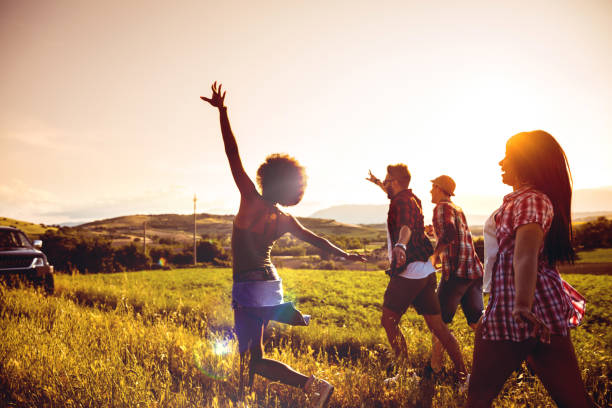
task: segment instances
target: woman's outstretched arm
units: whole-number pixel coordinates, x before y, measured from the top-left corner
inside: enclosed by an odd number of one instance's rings
[[[227,92],[222,92],[222,85],[217,86],[217,81],[211,86],[212,90],[212,95],[210,99],[201,95],[201,99],[209,103],[214,107],[219,108],[220,118],[220,125],[226,153],[234,180],[242,196],[245,197],[257,192],[254,184],[245,171],[241,161],[236,140],[232,131],[227,113],[227,108],[224,104],[224,99]]]
[[[316,247],[327,252],[329,252],[337,256],[345,258],[352,261],[357,261],[366,262],[366,258],[360,255],[354,253],[350,254],[339,248],[326,239],[317,235],[302,225],[295,217],[288,215],[287,223],[288,225],[287,230],[294,236],[303,241],[307,242]]]

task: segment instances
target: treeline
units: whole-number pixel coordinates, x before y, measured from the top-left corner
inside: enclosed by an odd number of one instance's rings
[[[579,250],[590,250],[598,248],[612,248],[612,221],[604,217],[598,217],[596,220],[575,226],[574,229],[574,247]]]
[[[317,255],[324,259],[330,259],[330,254],[319,249],[288,234],[286,234],[277,241],[273,247],[271,253],[272,256],[304,256]],[[373,241],[366,238],[360,238],[334,235],[332,236],[325,236],[329,241],[340,248],[347,250],[363,249],[365,245]]]
[[[43,242],[43,251],[56,270],[64,272],[101,273],[148,269],[157,267],[186,266],[193,264],[193,245],[180,243],[170,238],[158,238],[155,245],[148,246],[148,254],[144,255],[141,241],[118,247],[112,246],[110,238],[84,233],[70,227],[61,227],[56,230],[48,230],[39,237]],[[577,250],[587,250],[612,247],[612,221],[600,216],[596,220],[574,226],[574,245]],[[223,247],[222,243],[227,243],[227,237],[221,236],[202,235],[196,246],[197,262],[217,266],[231,266],[231,253]],[[318,255],[321,261],[331,261],[330,255],[287,234],[279,239],[272,250],[272,256],[303,256]],[[341,248],[348,250],[360,249],[371,243],[370,239],[342,236],[327,236],[330,241]],[[479,257],[483,259],[483,238],[477,238],[474,243]]]
[[[159,266],[186,266],[193,264],[193,245],[161,245],[153,247],[144,255],[142,245],[129,244],[118,248],[112,247],[110,239],[87,234],[83,234],[68,228],[61,228],[56,231],[48,230],[39,237],[43,242],[42,249],[49,261],[57,271],[65,272],[94,273],[106,273],[149,269]],[[230,262],[230,256],[222,247],[218,241],[211,239],[198,241],[196,249],[198,263],[207,263],[217,266],[228,266]]]
[[[576,251],[587,250],[591,250],[599,248],[612,248],[612,221],[602,216],[593,221],[578,224],[573,226],[573,245]],[[482,237],[474,239],[475,248],[477,253],[481,260],[484,259],[484,241]]]

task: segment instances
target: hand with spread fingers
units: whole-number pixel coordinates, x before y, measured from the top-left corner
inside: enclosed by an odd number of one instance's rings
[[[512,312],[512,315],[515,321],[519,324],[525,324],[532,328],[531,332],[532,336],[542,339],[546,343],[550,342],[550,330],[548,326],[543,322],[528,308],[524,306],[515,305],[515,306]]]
[[[212,91],[212,96],[209,98],[202,96],[200,98],[205,101],[209,102],[213,107],[222,108],[224,107],[224,100],[226,93],[226,91],[222,93],[222,84],[217,85],[216,80],[211,87]]]
[[[369,170],[369,176],[365,179],[381,187],[383,186],[383,185],[382,181],[372,174],[371,170]]]
[[[346,257],[346,259],[350,261],[354,261],[367,262],[367,258],[357,253],[349,253]]]

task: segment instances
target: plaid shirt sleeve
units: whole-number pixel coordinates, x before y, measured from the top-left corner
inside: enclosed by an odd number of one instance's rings
[[[409,191],[406,190],[394,198],[390,207],[388,220],[391,239],[393,245],[397,242],[402,225],[411,229],[411,236],[407,246],[406,261],[408,263],[416,261],[426,261],[433,252],[431,244],[424,234],[424,227],[423,216],[420,202],[417,197]]]
[[[450,206],[440,203],[434,209],[433,219],[432,221],[436,235],[438,245],[449,244],[454,241],[457,235],[457,229],[455,223],[455,215]]]
[[[416,228],[418,215],[420,214],[420,206],[418,206],[413,197],[402,197],[402,200],[397,205],[401,207],[398,216],[398,224],[401,229],[401,226],[408,226],[413,232]]]
[[[391,234],[392,243],[395,244],[398,240],[400,231],[402,226],[407,226],[414,232],[418,223],[418,217],[421,213],[420,207],[411,195],[407,194],[401,194],[394,198],[389,211],[389,226]]]
[[[553,215],[553,207],[549,200],[542,194],[525,194],[515,201],[511,222],[513,231],[516,231],[520,226],[531,223],[538,223],[546,234],[552,222]]]

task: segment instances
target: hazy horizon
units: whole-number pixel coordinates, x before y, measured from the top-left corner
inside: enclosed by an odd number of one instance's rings
[[[506,4],[481,1],[423,3],[416,1],[350,2],[266,2],[184,0],[180,5],[142,0],[90,2],[72,0],[36,2],[0,1],[0,46],[3,52],[0,123],[0,215],[54,225],[131,214],[192,213],[195,193],[198,212],[235,214],[240,201],[224,153],[216,111],[198,98],[210,94],[210,84],[217,79],[225,85],[229,114],[246,171],[254,178],[258,165],[272,152],[286,152],[297,157],[307,170],[310,182],[302,203],[289,211],[303,217],[321,209],[343,204],[386,204],[387,198],[366,179],[369,169],[382,178],[388,163],[406,162],[413,175],[412,187],[424,203],[429,201],[430,180],[441,174],[451,175],[457,183],[457,199],[486,195],[486,199],[461,204],[470,213],[487,213],[510,189],[501,183],[499,165],[507,138],[522,130],[544,129],[556,137],[567,153],[576,191],[612,185],[612,52],[612,2],[604,0],[586,2],[546,0],[539,2],[521,0]]]
[[[343,203],[318,209],[311,213],[297,215],[302,217],[331,218],[343,223],[356,224],[363,224],[384,223],[388,204],[360,204]],[[612,213],[612,186],[596,189],[578,190],[574,191],[572,215],[604,214]],[[463,209],[470,225],[481,225],[488,216],[500,205],[502,197],[481,195],[460,195],[453,197],[453,201],[460,205]],[[193,215],[193,208],[191,212],[149,212],[113,213],[109,212],[90,218],[74,218],[68,221],[58,222],[42,222],[36,219],[15,218],[18,220],[35,223],[42,223],[48,225],[63,225],[72,226],[84,224],[91,222],[127,216],[142,215],[159,215],[168,213],[182,215]],[[422,200],[425,222],[430,223],[434,205],[422,195]],[[198,214],[206,213],[216,215],[234,215],[235,212],[197,210]],[[351,213],[340,216],[332,216],[324,215],[328,212],[337,214],[342,207],[350,207]],[[16,218],[9,215],[0,213],[0,217]],[[375,215],[372,206],[381,209]],[[598,206],[591,206],[594,199],[598,202]],[[358,212],[358,208],[366,208],[362,214]],[[291,207],[287,207],[288,212],[295,214]]]

